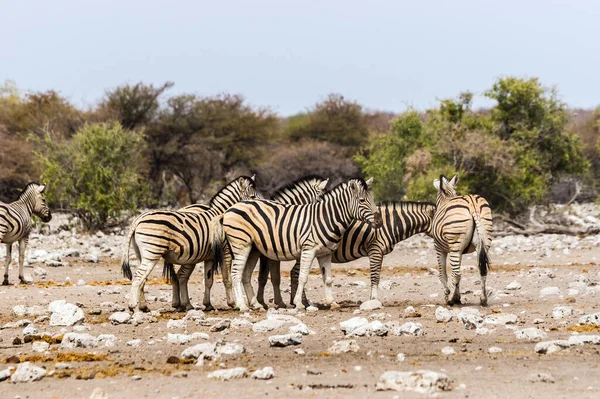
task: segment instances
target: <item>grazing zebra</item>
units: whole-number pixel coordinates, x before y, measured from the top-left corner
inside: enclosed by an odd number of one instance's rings
[[[223,244],[226,237],[233,256],[231,273],[236,305],[242,311],[248,310],[248,304],[246,300],[254,296],[250,281],[250,277],[260,253],[273,260],[301,260],[299,279],[299,293],[303,292],[312,262],[316,256],[319,263],[325,285],[326,304],[333,304],[331,266],[331,258],[345,232],[353,221],[357,219],[367,221],[374,227],[380,227],[382,223],[380,214],[375,205],[370,188],[372,180],[352,179],[326,193],[321,201],[303,205],[285,205],[270,201],[246,201],[238,203],[225,212],[221,222],[218,218],[213,221],[214,233],[215,265],[222,263],[223,250],[229,246]],[[294,303],[297,309],[303,309],[301,295],[297,294]],[[220,226],[222,231],[218,232]]]
[[[12,260],[12,244],[17,241],[19,242],[19,279],[21,284],[28,284],[24,277],[23,269],[25,252],[29,241],[29,235],[33,226],[32,218],[32,214],[38,215],[44,223],[49,222],[52,217],[51,212],[47,205],[46,200],[43,194],[46,188],[45,185],[30,182],[20,194],[18,199],[10,204],[0,203],[0,242],[7,244],[6,245],[5,270],[4,275],[3,285],[9,285],[8,274],[9,267]]]
[[[303,204],[313,202],[322,198],[328,180],[316,175],[310,175],[301,178],[274,191],[270,200],[284,204]],[[179,285],[178,280],[189,281],[189,275],[194,271],[194,266],[182,266],[177,274],[177,278],[172,278],[175,274],[173,264],[169,263],[165,260],[163,273],[166,277],[171,279],[173,286],[173,298],[179,298]],[[194,204],[181,209],[179,211],[198,212],[203,212],[211,208],[206,205]],[[273,280],[273,284],[279,286],[279,280]],[[261,263],[264,259],[265,263],[270,260],[261,256]],[[279,268],[279,261],[271,261]],[[281,295],[279,293],[279,299],[282,303]],[[210,291],[208,297],[210,300]],[[264,278],[268,278],[268,274]]]
[[[491,264],[489,254],[492,238],[492,216],[489,204],[482,196],[474,195],[458,196],[454,187],[459,179],[457,174],[450,181],[444,175],[434,181],[434,187],[438,190],[436,204],[436,211],[433,218],[432,227],[432,235],[438,259],[439,277],[444,289],[445,300],[449,305],[460,304],[460,267],[463,254],[476,251],[479,271],[481,279],[481,306],[487,306],[486,277]],[[454,291],[449,298],[450,292],[447,282],[446,260],[449,256],[452,273],[452,287]]]
[[[195,264],[204,261],[207,265],[205,275],[205,286],[212,286],[213,278],[212,264],[213,260],[210,233],[210,221],[225,212],[229,207],[242,200],[261,198],[255,187],[254,177],[241,176],[231,182],[218,192],[210,201],[210,209],[203,212],[189,212],[158,210],[145,213],[134,221],[127,238],[122,264],[122,271],[127,278],[132,279],[132,274],[129,263],[129,252],[132,241],[135,253],[140,263],[132,282],[131,295],[129,305],[130,309],[149,310],[143,292],[146,280],[161,256],[169,263],[193,268]],[[189,299],[185,277],[189,278],[190,271],[180,271],[178,283],[182,301],[174,304],[190,309]],[[228,303],[232,305],[231,284],[228,274],[224,273],[223,278],[226,288]],[[205,306],[210,307],[209,289],[206,289],[204,297]]]
[[[393,251],[395,245],[413,235],[420,233],[429,233],[435,208],[435,204],[423,202],[386,202],[379,205],[383,223],[382,227],[374,230],[369,224],[359,221],[355,221],[344,234],[337,249],[333,252],[332,263],[344,263],[368,256],[370,261],[371,289],[370,299],[377,299],[383,257]],[[291,272],[292,287],[291,292],[291,301],[294,297],[296,292],[300,264],[297,262]],[[274,274],[279,274],[279,269],[275,270],[271,269],[271,279]],[[260,300],[261,286],[259,286],[259,302]],[[307,303],[304,295],[302,300]]]

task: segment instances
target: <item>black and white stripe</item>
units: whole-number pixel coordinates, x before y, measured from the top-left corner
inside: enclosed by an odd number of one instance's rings
[[[454,185],[458,182],[458,174],[449,181],[444,175],[434,181],[434,186],[438,189],[435,213],[432,224],[432,235],[438,259],[439,277],[444,289],[444,293],[447,303],[451,305],[460,303],[460,267],[463,254],[476,251],[481,281],[481,305],[486,307],[488,293],[486,287],[486,278],[490,265],[489,249],[492,241],[492,216],[489,204],[483,197],[476,195],[457,196]],[[452,295],[447,283],[446,261],[449,256],[452,274]]]
[[[43,194],[46,188],[45,184],[29,183],[21,193],[18,199],[10,204],[0,203],[0,242],[5,243],[6,245],[5,268],[3,285],[9,285],[8,274],[9,267],[12,260],[12,243],[19,241],[19,279],[21,283],[27,284],[24,277],[23,268],[25,252],[27,247],[30,233],[33,226],[32,215],[34,214],[41,218],[42,222],[49,222],[52,217]]]
[[[210,200],[210,209],[203,212],[157,210],[148,212],[137,218],[133,223],[127,238],[122,264],[123,274],[131,280],[132,275],[129,263],[129,252],[132,241],[135,253],[141,265],[136,269],[132,284],[129,307],[132,309],[149,310],[143,292],[145,282],[158,261],[162,258],[167,262],[193,268],[198,262],[206,262],[204,305],[210,307],[210,289],[213,280],[212,265],[213,253],[211,243],[210,223],[212,219],[223,214],[229,207],[242,200],[261,198],[255,187],[254,178],[241,176],[228,184]],[[187,270],[180,270],[178,281],[181,299],[181,303],[175,305],[191,308],[187,287],[187,279],[191,273]],[[223,278],[226,288],[228,303],[232,304],[230,276],[224,274]]]
[[[332,263],[345,263],[368,256],[370,263],[371,292],[370,299],[377,299],[383,257],[392,252],[396,244],[415,234],[429,232],[435,208],[435,204],[423,202],[387,202],[379,205],[383,223],[382,227],[374,230],[369,224],[356,220],[344,234],[337,249],[333,254]],[[295,296],[299,271],[299,262],[293,268],[291,274],[292,285],[291,298]]]
[[[375,205],[369,187],[372,180],[353,179],[345,183],[341,184],[324,195],[322,200],[314,203],[302,205],[285,205],[270,201],[242,201],[231,208],[223,215],[222,222],[223,235],[215,231],[215,238],[222,237],[214,242],[214,247],[217,252],[217,265],[220,260],[218,254],[223,252],[223,238],[227,238],[233,257],[231,273],[236,305],[241,310],[248,310],[247,300],[253,299],[254,295],[250,281],[250,277],[260,253],[272,260],[301,260],[299,279],[299,292],[302,292],[307,281],[309,269],[315,256],[319,262],[325,284],[326,304],[333,304],[331,268],[332,253],[337,247],[344,233],[354,220],[363,220],[378,228],[381,224],[381,216]],[[301,295],[297,295],[294,302],[297,308],[302,308]]]

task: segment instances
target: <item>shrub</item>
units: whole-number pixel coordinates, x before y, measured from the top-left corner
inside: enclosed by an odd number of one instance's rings
[[[119,122],[107,124],[87,124],[78,131],[71,140],[56,140],[49,131],[43,139],[46,151],[35,153],[42,170],[43,180],[48,186],[47,199],[55,205],[74,208],[83,222],[87,229],[96,229],[104,227],[110,218],[117,218],[123,210],[135,210],[140,203],[145,200],[147,193],[146,184],[137,166],[143,145],[143,136],[138,132],[124,130]]]

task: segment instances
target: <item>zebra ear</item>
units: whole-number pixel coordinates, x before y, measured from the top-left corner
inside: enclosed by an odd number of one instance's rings
[[[253,174],[251,178],[252,181],[255,181],[255,178],[256,174]]]
[[[449,186],[450,184],[453,188],[458,182],[458,174],[459,173],[455,174],[453,178],[449,181]]]
[[[43,194],[46,188],[46,185],[41,185],[39,186],[38,187],[38,191],[41,195],[42,192]]]
[[[370,189],[372,185],[373,181],[373,177],[371,177],[365,182],[366,184],[368,189]]]
[[[324,191],[328,183],[329,179],[327,179],[321,182],[317,185],[317,188],[323,191]]]
[[[435,179],[433,182],[433,186],[437,189],[435,190],[440,190],[440,181],[439,179]]]
[[[356,193],[358,192],[358,186],[355,180],[350,180],[349,182],[349,186],[350,190]]]

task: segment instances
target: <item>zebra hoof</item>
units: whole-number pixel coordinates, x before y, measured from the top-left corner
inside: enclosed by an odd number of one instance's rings
[[[25,279],[20,279],[20,284],[23,285],[31,285],[32,283],[31,281],[23,280]]]
[[[280,309],[286,309],[288,307],[286,303],[285,302],[275,303],[275,308]],[[265,303],[265,309],[269,308],[268,307]]]
[[[184,311],[194,310],[196,308],[190,303],[189,303],[184,307]]]
[[[205,304],[204,307],[204,311],[214,311],[215,309],[212,304],[208,303],[210,304]]]
[[[4,279],[2,283],[2,285],[7,286],[11,284],[9,282],[8,279]]]
[[[487,298],[482,298],[480,301],[480,305],[483,307],[487,307],[488,306],[488,302]]]
[[[145,304],[139,306],[139,310],[145,313],[146,313],[150,311],[149,307]]]
[[[334,302],[333,301],[330,305],[330,310],[340,309],[339,308],[341,307],[338,303]]]

